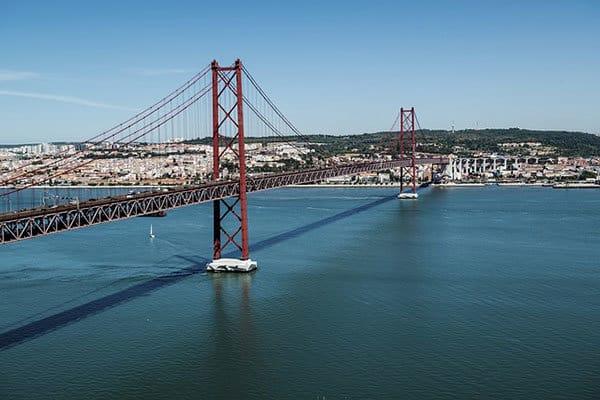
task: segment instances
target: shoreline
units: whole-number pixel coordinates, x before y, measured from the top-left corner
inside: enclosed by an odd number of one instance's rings
[[[330,184],[313,183],[309,184],[295,184],[283,186],[286,187],[295,188],[318,187],[328,187],[337,188],[335,187],[341,188],[339,187],[348,188],[346,187],[355,188],[359,188],[364,187],[362,188],[370,187],[368,188],[376,187],[383,188],[387,187],[400,188],[400,184],[362,184],[358,185],[354,184]]]
[[[587,183],[555,183],[537,182],[533,183],[515,182],[496,182],[476,183],[448,183],[432,184],[428,187],[447,188],[467,188],[493,186],[504,187],[549,187],[559,189],[581,189],[600,188],[600,185]],[[37,185],[27,189],[101,189],[105,190],[120,189],[150,189],[176,187],[181,185],[125,185],[105,186],[83,185],[60,185],[56,186],[46,185]],[[312,183],[308,184],[294,184],[281,187],[296,188],[396,188],[400,189],[400,185],[396,183],[390,184],[344,184],[338,183],[334,184],[320,183]],[[0,190],[8,190],[17,189],[14,186],[0,186]],[[409,183],[403,188],[410,188]]]
[[[146,188],[169,187],[174,187],[177,185],[123,185],[105,186],[83,185],[37,185],[27,188],[30,189],[123,189]],[[0,186],[0,189],[16,189],[19,187],[11,186]]]
[[[573,184],[565,183],[560,183],[552,185],[552,188],[557,189],[600,189],[600,185],[599,184],[591,183],[571,183]]]
[[[104,186],[82,185],[57,185],[53,186],[47,185],[36,185],[27,189],[108,189],[106,190],[115,189],[126,189],[149,188],[160,188],[177,187],[183,185],[126,185]],[[358,187],[356,188],[365,187],[395,187],[399,188],[400,184],[362,184],[358,185],[352,184],[324,184],[316,183],[314,184],[303,184],[287,185],[282,187],[292,187],[296,188],[309,187]],[[15,187],[7,186],[0,186],[0,189],[15,189]],[[408,188],[408,185],[404,186]]]

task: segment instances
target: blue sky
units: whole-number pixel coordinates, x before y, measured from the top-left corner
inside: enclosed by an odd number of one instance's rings
[[[600,2],[594,1],[336,1],[269,2],[135,1],[104,2],[24,1],[0,3],[0,142],[11,143],[84,139],[123,120],[168,93],[214,59],[226,65],[239,57],[288,118],[304,133],[346,134],[388,130],[400,106],[415,106],[423,128],[449,128],[454,120],[456,128],[510,127],[578,130],[600,134]]]

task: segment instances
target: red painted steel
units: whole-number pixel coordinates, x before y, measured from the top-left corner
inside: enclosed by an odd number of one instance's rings
[[[399,121],[400,129],[400,159],[403,160],[404,158],[404,110],[402,106],[400,109]],[[400,192],[404,191],[403,190],[404,180],[404,172],[405,168],[400,167]]]
[[[219,147],[220,140],[219,135],[219,110],[218,101],[219,95],[218,74],[219,66],[217,61],[213,60],[211,64],[212,76],[212,108],[213,130],[213,181],[217,181],[219,179],[220,171],[220,163],[219,156],[220,152]],[[215,259],[221,258],[221,249],[220,234],[221,230],[220,226],[221,216],[220,205],[221,201],[218,199],[213,201],[213,255]]]
[[[404,109],[405,108],[401,107],[400,112],[400,117],[399,121],[400,127],[400,158],[403,159],[404,157]]]
[[[412,192],[416,194],[416,182],[417,178],[416,167],[416,153],[415,130],[415,111],[413,106],[410,111],[411,119],[411,141],[412,163]]]
[[[228,152],[232,153],[239,169],[239,192],[231,199],[218,199],[213,202],[213,259],[220,259],[224,250],[230,243],[241,252],[241,260],[249,259],[248,219],[247,214],[247,198],[243,111],[242,72],[242,63],[238,58],[233,66],[221,67],[216,61],[212,61],[213,129],[213,180],[221,179],[221,160]],[[226,130],[226,126],[233,127],[234,131],[229,139],[220,132]],[[224,222],[226,216],[237,222],[233,227],[226,228]],[[232,105],[227,98],[227,94],[233,94],[235,99]],[[221,233],[225,236],[226,240],[221,242]],[[241,234],[241,242],[237,237]],[[223,141],[223,149],[220,148]]]
[[[415,123],[415,111],[413,106],[410,110],[402,108],[401,106],[399,122],[400,120],[400,158],[405,160],[406,156],[404,150],[404,133],[410,133],[411,136],[410,157],[411,162],[410,169],[412,192],[416,193],[417,174],[416,167],[417,163],[416,158]],[[402,184],[403,184],[404,168],[401,168],[401,192],[403,187]]]
[[[8,243],[61,232],[159,212],[220,199],[239,197],[240,184],[236,180],[212,182],[202,185],[174,187],[159,191],[143,192],[132,196],[128,195],[113,196],[101,199],[84,201],[78,204],[68,204],[60,205],[56,208],[38,208],[15,212],[0,213],[0,244]],[[315,182],[338,176],[353,175],[363,172],[371,172],[394,168],[410,168],[410,160],[382,160],[373,162],[337,165],[332,167],[312,169],[254,177],[248,182],[247,191],[252,192],[272,189],[284,186]],[[417,164],[421,165],[438,164],[448,164],[449,160],[443,157],[416,158]]]
[[[182,87],[151,107],[127,121],[138,121],[142,127],[127,134],[125,144],[132,143],[168,122],[212,91],[213,141],[213,181],[205,185],[186,186],[139,194],[108,197],[103,199],[84,201],[75,205],[67,204],[51,208],[40,208],[0,214],[0,244],[41,236],[103,223],[155,213],[199,203],[212,201],[214,222],[213,248],[215,260],[221,258],[223,251],[230,243],[240,251],[242,259],[249,259],[249,248],[247,206],[247,192],[271,189],[288,185],[320,181],[331,177],[396,168],[411,175],[413,193],[416,192],[417,164],[447,164],[448,160],[444,158],[416,158],[415,123],[415,110],[400,108],[400,159],[364,163],[336,165],[325,168],[310,169],[285,173],[251,177],[247,182],[244,137],[244,122],[242,80],[243,66],[239,59],[231,66],[221,67],[216,60],[211,63],[212,83],[169,111],[168,117],[158,124],[146,123],[145,118],[170,104],[172,100],[208,73],[208,67]],[[223,176],[222,161],[233,162],[235,167],[239,168],[238,176]],[[64,171],[49,174],[43,179],[50,179],[92,162],[93,160],[79,162]],[[405,135],[411,133],[410,158],[406,157],[404,143]],[[118,135],[133,124],[125,123],[114,128]],[[35,181],[25,188],[40,182]],[[221,240],[223,234],[226,239],[223,243]]]
[[[240,175],[239,179],[240,183],[240,192],[239,197],[241,217],[242,253],[242,259],[245,260],[249,258],[248,218],[247,217],[247,200],[246,177],[246,166],[245,155],[244,132],[243,105],[242,80],[242,64],[239,59],[235,61],[236,84],[236,92],[237,110],[238,114],[237,118],[238,124],[238,150]]]

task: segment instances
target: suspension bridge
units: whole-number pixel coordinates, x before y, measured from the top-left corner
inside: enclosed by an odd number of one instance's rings
[[[309,141],[275,105],[240,61],[236,60],[233,65],[221,66],[215,60],[191,79],[162,99],[124,122],[81,142],[73,149],[24,163],[0,175],[0,184],[6,188],[0,195],[1,199],[15,206],[0,214],[0,244],[8,243],[140,216],[155,215],[173,209],[206,202],[213,202],[213,260],[220,260],[225,249],[231,246],[242,261],[250,260],[248,229],[247,194],[252,192],[320,181],[334,177],[399,168],[403,177],[408,176],[412,195],[416,194],[418,165],[446,165],[449,161],[444,157],[417,156],[415,133],[415,110],[402,108],[392,128],[398,127],[398,135],[393,141],[399,144],[399,155],[352,163],[336,163],[320,154],[320,145]],[[123,169],[123,159],[143,156],[148,160],[143,171],[161,171],[174,153],[170,150],[175,142],[195,139],[201,142],[203,137],[209,148],[204,155],[208,159],[206,165],[187,167],[195,173],[195,181],[176,186],[161,186],[108,196],[86,198],[54,195],[54,205],[37,206],[32,202],[25,209],[19,206],[20,195],[40,185],[56,184],[89,168],[116,170]],[[290,172],[266,173],[249,173],[246,140],[250,137],[270,137],[284,142],[296,152],[298,169]],[[141,156],[140,148],[147,152]]]

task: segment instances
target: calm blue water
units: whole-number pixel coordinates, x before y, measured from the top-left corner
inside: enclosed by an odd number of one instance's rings
[[[531,398],[600,398],[600,191],[489,187],[462,189],[427,189],[416,202],[395,200],[393,188],[285,189],[250,195],[251,236],[260,270],[250,275],[207,275],[201,271],[211,248],[212,213],[209,204],[169,212],[168,218],[139,218],[0,247],[0,399],[82,398],[91,399],[256,398],[356,399],[375,398]],[[147,238],[150,222],[157,236],[153,241]]]

